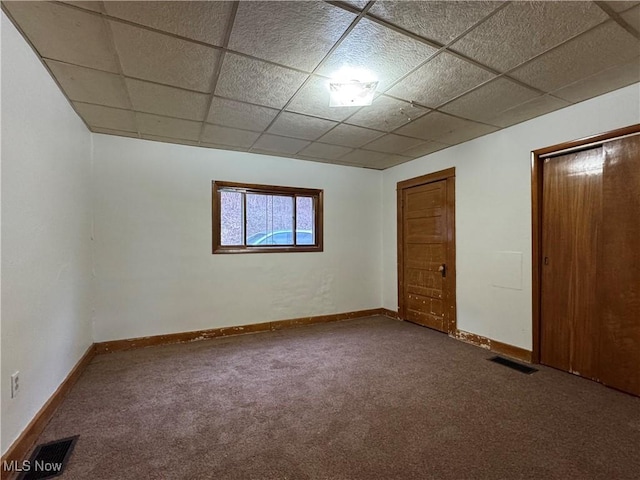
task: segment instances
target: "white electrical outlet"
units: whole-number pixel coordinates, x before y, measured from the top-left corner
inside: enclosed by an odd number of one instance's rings
[[[18,393],[19,389],[19,371],[17,371],[12,375],[11,376],[11,398],[15,398]]]

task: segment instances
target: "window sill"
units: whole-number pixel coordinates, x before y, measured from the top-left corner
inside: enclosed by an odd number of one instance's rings
[[[259,253],[282,253],[305,252],[323,252],[323,246],[313,246],[299,246],[295,247],[289,246],[255,247],[218,247],[213,249],[213,254],[236,254]]]

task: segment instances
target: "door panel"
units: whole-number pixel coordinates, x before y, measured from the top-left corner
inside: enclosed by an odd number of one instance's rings
[[[406,221],[406,234],[408,242],[412,244],[427,244],[427,245],[440,243],[444,241],[445,227],[442,223],[443,214],[437,216],[417,218],[409,216]],[[417,211],[412,214],[416,215]]]
[[[421,312],[414,310],[406,310],[405,320],[422,325],[440,331],[445,332],[444,321],[442,317],[438,317],[427,313]]]
[[[598,234],[601,222],[603,153],[601,147],[585,151],[563,155],[545,160],[543,189],[542,290],[541,363],[596,379],[594,343],[595,326],[597,322],[596,301],[596,261]]]
[[[441,273],[437,271],[431,271],[411,268],[407,268],[407,292],[434,298],[442,298],[443,280]]]
[[[443,303],[441,299],[422,295],[413,294],[409,293],[407,297],[407,309],[426,313],[438,317],[443,317],[444,313]]]
[[[602,328],[598,336],[601,368],[600,378],[603,383],[640,396],[640,134],[632,137],[613,141],[604,145],[605,160],[603,182],[603,221],[600,245],[598,251],[598,290]]]
[[[405,242],[405,267],[414,267],[420,269],[427,265],[431,268],[427,269],[430,270],[437,271],[438,267],[442,264],[443,260],[446,256],[446,245],[442,243],[418,243],[414,244]]]
[[[434,184],[428,184],[420,187],[428,187],[423,190],[417,190],[411,189],[410,193],[407,197],[406,210],[409,215],[414,212],[421,212],[425,210],[433,210],[430,216],[441,215],[444,207],[445,193],[443,188],[430,187]]]
[[[402,195],[403,260],[403,286],[402,291],[405,319],[442,331],[447,331],[446,310],[444,300],[446,296],[446,280],[441,270],[447,261],[447,180],[434,182],[404,189]]]

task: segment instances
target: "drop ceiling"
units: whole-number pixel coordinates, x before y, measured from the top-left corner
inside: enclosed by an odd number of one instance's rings
[[[21,2],[3,1],[3,9],[43,61],[78,114],[93,132],[228,150],[235,150],[378,169],[387,168],[640,81],[640,1],[621,2],[363,1],[334,2],[302,1],[189,2],[129,1]],[[365,107],[329,107],[328,79],[344,66],[368,69],[379,82],[373,105]]]

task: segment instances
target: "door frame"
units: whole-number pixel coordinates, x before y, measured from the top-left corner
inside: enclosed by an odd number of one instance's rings
[[[404,256],[403,201],[403,193],[405,189],[445,180],[447,189],[446,207],[447,211],[447,223],[446,227],[447,233],[447,273],[450,287],[447,292],[447,298],[443,298],[447,314],[446,323],[447,334],[453,335],[457,330],[456,301],[456,262],[455,239],[455,167],[402,181],[397,183],[397,254],[398,284],[398,316],[405,321],[404,282]]]
[[[575,140],[562,143],[532,151],[531,156],[532,230],[532,355],[531,359],[532,363],[540,363],[540,356],[541,338],[540,332],[542,320],[541,315],[542,289],[541,277],[542,265],[542,220],[543,210],[542,206],[543,196],[543,167],[545,158],[562,154],[594,147],[611,140],[640,133],[640,123],[617,129],[604,133],[594,135]]]

